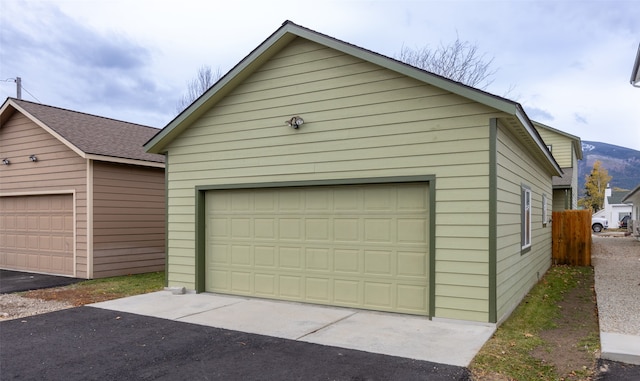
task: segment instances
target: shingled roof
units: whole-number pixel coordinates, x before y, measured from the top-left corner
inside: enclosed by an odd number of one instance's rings
[[[99,160],[99,157],[138,160],[157,163],[164,163],[164,155],[147,153],[142,146],[160,130],[151,127],[55,107],[13,98],[8,98],[2,107],[2,124],[14,113],[10,109],[16,110],[24,114],[38,124],[51,130],[66,144],[74,147],[86,155],[97,156],[93,158]]]
[[[626,191],[612,191],[612,195],[608,197],[608,200],[607,200],[610,205],[624,204],[623,200],[625,197],[629,192],[625,190]]]

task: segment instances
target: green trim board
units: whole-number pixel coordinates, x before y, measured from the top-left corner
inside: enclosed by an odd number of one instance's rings
[[[273,187],[281,188],[290,187],[302,187],[330,185],[332,186],[339,185],[358,185],[363,184],[417,182],[430,182],[435,180],[435,175],[424,175],[422,176],[400,176],[384,177],[362,178],[329,179],[325,180],[293,181],[254,183],[219,184],[215,185],[196,186],[196,190],[201,191],[214,190],[237,189],[264,188]]]
[[[436,230],[436,180],[435,176],[427,176],[430,180],[424,180],[429,182],[429,241],[429,280],[429,319],[431,319],[435,316],[436,304],[435,305],[436,297],[436,236],[435,238]]]
[[[197,293],[205,292],[206,286],[206,265],[205,261],[206,253],[206,192],[212,190],[254,189],[263,188],[278,188],[343,185],[363,185],[372,184],[429,182],[429,237],[428,284],[429,288],[428,313],[430,318],[435,315],[435,237],[436,227],[435,220],[436,216],[435,197],[435,175],[424,175],[422,176],[410,176],[367,178],[337,179],[302,181],[255,183],[223,184],[199,186],[195,187],[196,252],[195,259],[195,284]]]
[[[529,207],[532,208],[533,207],[532,202],[532,188],[528,185],[521,183],[521,203],[520,207],[521,213],[521,238],[520,242],[521,248],[521,255],[524,255],[532,250],[533,242],[531,235],[532,233],[532,221],[530,220],[528,228],[529,232],[529,244],[525,248],[525,229],[527,229],[527,226],[525,222],[525,203],[526,193],[530,194],[529,195]]]
[[[497,323],[497,209],[498,202],[497,197],[497,139],[498,123],[497,119],[493,118],[490,121],[489,156],[489,222],[488,263],[489,267],[488,272],[489,293],[488,297],[489,307],[489,323]]]
[[[165,170],[164,168],[165,186],[165,263],[164,286],[168,288],[169,282],[169,223],[168,225],[169,217],[169,178],[168,173],[169,175],[168,165],[169,167],[168,158],[168,152],[165,152]]]
[[[199,293],[204,292],[206,287],[205,281],[206,271],[205,257],[206,253],[206,217],[205,190],[203,190],[196,188],[195,195],[196,218],[195,237],[196,252],[195,259],[195,278],[196,292]]]

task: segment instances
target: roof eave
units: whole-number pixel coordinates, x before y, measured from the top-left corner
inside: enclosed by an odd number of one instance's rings
[[[636,193],[640,192],[640,185],[639,185],[622,198],[621,202],[631,201],[630,200],[630,198]]]
[[[537,153],[543,160],[551,174],[560,176],[563,172],[555,160],[548,151],[545,144],[520,105],[517,103],[412,66],[402,62],[303,27],[289,21],[285,21],[282,26],[271,35],[215,84],[143,146],[147,153],[164,153],[166,145],[243,80],[260,65],[295,38],[300,37],[372,63],[423,82],[446,90],[516,117],[521,123],[538,146]]]
[[[147,153],[163,153],[166,146],[173,138],[179,134],[188,126],[196,120],[206,111],[220,100],[241,82],[260,65],[296,37],[296,34],[291,34],[286,24],[271,35],[266,40],[250,53],[226,74],[222,77],[208,90],[204,93],[170,122],[143,146]]]
[[[30,113],[10,98],[8,98],[0,111],[2,122],[3,125],[5,121],[4,119],[5,111],[10,107],[26,116],[30,120],[37,125],[42,128],[57,139],[63,144],[83,158],[87,158],[85,152],[65,138],[59,134],[45,123]]]
[[[146,152],[151,153],[162,153],[168,143],[218,101],[252,72],[254,68],[260,65],[295,38],[301,37],[306,39],[400,73],[451,92],[513,115],[516,111],[515,103],[482,91],[425,71],[396,60],[303,27],[289,21],[285,23],[209,89],[144,145]]]
[[[131,159],[115,157],[105,155],[91,154],[87,154],[85,158],[89,160],[122,164],[134,165],[139,166],[159,168],[165,168],[165,164],[161,162],[147,161],[145,160]]]
[[[547,148],[546,145],[538,132],[535,128],[533,122],[528,117],[520,104],[516,104],[516,116],[528,133],[534,140],[538,148],[539,155],[544,158],[543,161],[546,165],[547,169],[551,172],[553,176],[562,176],[564,173],[559,165]]]

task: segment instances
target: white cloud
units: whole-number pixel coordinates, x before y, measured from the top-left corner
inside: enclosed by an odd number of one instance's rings
[[[494,57],[494,66],[499,70],[489,91],[512,98],[523,104],[530,117],[587,140],[601,141],[640,150],[640,91],[628,83],[640,36],[640,27],[636,15],[640,14],[640,3],[633,1],[586,2],[516,1],[330,1],[248,1],[204,2],[193,0],[167,2],[154,0],[86,2],[63,0],[45,2],[5,0],[0,3],[0,79],[22,77],[25,88],[44,103],[161,127],[174,117],[176,103],[201,64],[226,72],[269,36],[287,19],[325,34],[389,56],[395,56],[403,45],[414,47],[450,42],[456,37],[476,43],[482,52]],[[15,96],[15,83],[0,81],[0,97]]]

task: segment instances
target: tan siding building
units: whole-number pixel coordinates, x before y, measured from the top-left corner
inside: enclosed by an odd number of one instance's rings
[[[168,286],[182,286],[192,290],[244,295],[414,314],[432,317],[495,323],[503,319],[515,301],[519,301],[551,262],[550,227],[534,225],[531,247],[524,255],[520,244],[521,184],[531,184],[534,222],[540,222],[542,194],[552,203],[551,178],[560,171],[519,105],[467,87],[292,24],[288,22],[146,145],[148,152],[167,154]]]
[[[145,154],[141,146],[158,130],[146,127],[10,98],[5,101],[0,112],[0,156],[8,162],[0,166],[0,269],[45,273],[83,278],[92,278],[160,270],[164,268],[165,244],[165,193],[163,156]]]

